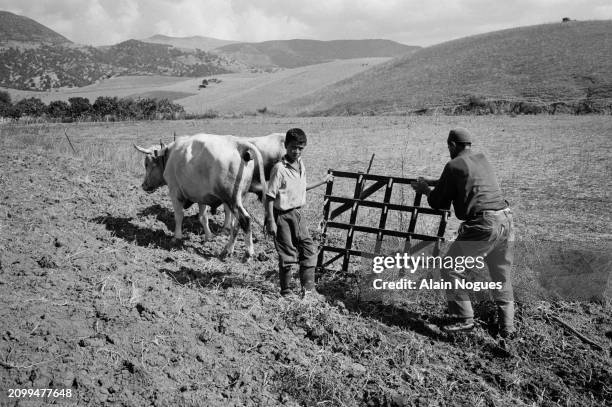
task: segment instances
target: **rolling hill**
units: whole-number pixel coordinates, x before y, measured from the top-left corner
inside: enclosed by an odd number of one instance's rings
[[[8,89],[13,101],[17,101],[24,98],[35,97],[46,103],[56,100],[67,100],[73,97],[86,97],[92,102],[99,96],[136,97],[150,97],[167,98],[184,106],[187,113],[200,114],[213,110],[221,114],[252,113],[259,109],[266,107],[272,112],[283,111],[284,104],[298,95],[304,95],[312,92],[358,73],[378,64],[386,62],[390,58],[363,58],[359,59],[337,60],[331,62],[290,69],[285,69],[272,73],[236,73],[213,75],[219,82],[212,82],[205,88],[199,88],[203,78],[189,78],[154,75],[144,76],[120,76],[102,80],[90,85],[78,88],[64,88],[46,92],[29,91]]]
[[[198,50],[187,52],[166,45],[144,43],[133,39],[116,45],[96,48],[88,46],[68,47],[43,44],[35,48],[12,48],[0,49],[0,60],[4,61],[0,66],[0,86],[25,90],[46,90],[63,87],[80,87],[89,85],[97,81],[120,75],[151,75],[186,76],[190,77],[230,72],[230,63],[219,56]]]
[[[147,43],[135,40],[130,40],[111,46],[96,47],[74,44],[66,38],[29,18],[2,11],[0,15],[0,73],[0,86],[24,90],[46,90],[63,87],[80,87],[89,85],[100,80],[120,75],[141,75],[200,76],[225,73],[235,70],[235,64],[221,56],[200,50],[186,50],[174,48],[170,45]]]
[[[295,39],[291,40],[268,41],[257,43],[240,43],[227,45],[213,50],[213,52],[226,56],[256,67],[267,68],[279,67],[284,68],[291,68],[327,62],[337,59],[348,59],[372,57],[394,57],[411,54],[421,47],[410,46],[387,40],[378,39],[356,40],[342,40],[324,41]]]
[[[203,51],[209,51],[216,48],[235,43],[236,41],[225,40],[208,37],[200,36],[178,37],[174,37],[162,35],[156,35],[139,40],[143,42],[170,45],[177,48],[192,49],[199,49]]]
[[[573,22],[549,24],[511,29],[463,38],[422,49],[409,56],[395,59],[308,95],[291,101],[286,106],[310,114],[346,114],[403,112],[442,106],[460,105],[466,103],[466,99],[527,101],[546,104],[584,100],[607,103],[612,102],[612,21]]]
[[[4,11],[0,11],[0,46],[4,46],[18,42],[26,42],[38,44],[49,44],[54,45],[67,44],[71,44],[70,40],[39,23],[27,17],[18,15]]]

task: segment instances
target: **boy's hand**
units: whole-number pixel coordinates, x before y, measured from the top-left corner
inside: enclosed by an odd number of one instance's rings
[[[325,183],[328,183],[333,181],[334,179],[333,175],[328,173],[325,177],[324,180]]]
[[[266,221],[266,229],[267,233],[274,237],[276,236],[277,230],[277,226],[273,218],[268,218]]]

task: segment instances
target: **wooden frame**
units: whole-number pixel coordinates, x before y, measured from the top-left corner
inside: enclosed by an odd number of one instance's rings
[[[403,205],[391,203],[393,186],[399,184],[409,185],[416,178],[403,178],[333,170],[329,169],[328,173],[334,176],[334,179],[341,178],[355,179],[353,198],[333,196],[333,181],[328,183],[324,197],[323,214],[323,227],[320,248],[317,265],[317,270],[322,271],[335,262],[342,259],[341,271],[347,271],[351,256],[357,256],[371,258],[380,254],[383,240],[385,236],[392,236],[405,239],[404,251],[410,253],[419,250],[432,242],[436,242],[434,249],[434,255],[439,255],[440,242],[444,241],[444,234],[450,212],[449,210],[438,210],[421,206],[422,194],[416,193],[413,205]],[[440,220],[436,235],[419,234],[414,232],[420,214],[439,215]],[[407,232],[385,229],[389,211],[409,212],[411,214]],[[381,211],[378,228],[356,224],[359,207],[379,208]],[[362,232],[377,235],[373,253],[353,249],[354,232]],[[329,228],[347,231],[344,247],[336,247],[327,244],[327,232]],[[385,187],[383,202],[368,200],[371,195]],[[334,221],[338,216],[350,210],[349,223]],[[325,261],[325,253],[336,253],[331,259]],[[372,185],[364,189],[366,181],[375,181]],[[435,186],[437,182],[430,180],[426,182],[431,186]],[[341,204],[332,209],[332,203]],[[421,240],[421,243],[414,244],[413,240]]]

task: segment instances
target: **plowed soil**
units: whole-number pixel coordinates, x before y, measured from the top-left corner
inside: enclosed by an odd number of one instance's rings
[[[364,301],[356,275],[319,275],[318,286],[326,301],[317,304],[278,296],[277,257],[272,243],[255,224],[256,258],[242,262],[243,243],[239,241],[235,255],[224,261],[217,258],[228,237],[219,233],[206,243],[192,207],[184,220],[185,240],[181,246],[171,243],[174,219],[165,188],[148,196],[139,188],[142,181],[141,157],[131,151],[128,144],[100,138],[94,143],[72,136],[77,152],[73,154],[63,140],[63,126],[3,128],[0,163],[0,405],[167,406],[317,405],[322,406],[464,406],[604,406],[612,401],[611,320],[608,300],[573,302],[558,300],[518,300],[517,309],[518,338],[507,342],[495,337],[486,322],[491,313],[483,302],[478,308],[481,324],[471,333],[448,337],[437,328],[444,309],[441,295],[426,296],[414,303]],[[71,389],[73,397],[9,398],[9,389]],[[108,128],[73,125],[67,134],[109,132]],[[212,127],[260,126],[250,121],[212,123]],[[223,222],[222,211],[211,218],[212,232],[219,232]],[[557,317],[595,343],[589,345],[557,321]],[[265,122],[265,128],[286,129],[294,122]],[[127,124],[124,134],[144,132],[140,124]],[[117,162],[135,159],[135,167],[121,167]],[[594,203],[593,212],[605,214],[600,203]],[[251,199],[249,205],[257,211],[258,203]],[[596,238],[605,232],[594,228]],[[307,128],[315,124],[297,122]],[[518,183],[513,192],[520,195]]]

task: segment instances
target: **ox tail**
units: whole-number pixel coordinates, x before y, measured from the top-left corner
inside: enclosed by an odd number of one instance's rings
[[[262,195],[264,199],[261,200],[263,205],[264,211],[264,220],[267,215],[267,209],[265,196],[267,195],[267,185],[265,176],[264,171],[264,164],[262,154],[254,144],[248,141],[239,140],[239,144],[245,148],[245,150],[242,154],[242,158],[246,161],[248,161],[254,158],[256,166],[259,172],[259,177],[262,189],[261,190]]]

